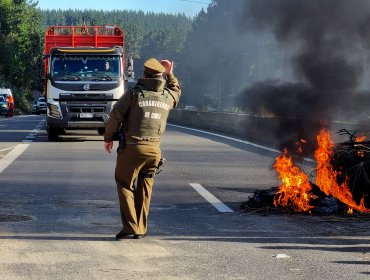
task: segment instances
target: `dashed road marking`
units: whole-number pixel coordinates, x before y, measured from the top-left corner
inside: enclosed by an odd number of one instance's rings
[[[28,148],[33,141],[33,139],[38,135],[39,131],[43,126],[46,120],[42,120],[25,138],[26,139],[22,140],[22,144],[20,144],[0,150],[0,152],[11,150],[5,155],[0,155],[0,174],[11,164]]]
[[[199,194],[216,208],[219,212],[226,213],[231,213],[234,211],[231,209],[222,202],[212,194],[205,189],[204,187],[197,183],[189,183],[190,186],[196,190]]]
[[[22,142],[25,143],[29,143],[33,142],[34,138],[36,138],[41,129],[43,128],[45,123],[45,119],[43,119],[25,138]]]
[[[28,148],[30,144],[17,144],[11,151],[1,158],[0,163],[0,174],[11,164]]]
[[[0,150],[0,152],[1,152],[13,149],[15,146],[10,146],[12,147],[5,148]]]

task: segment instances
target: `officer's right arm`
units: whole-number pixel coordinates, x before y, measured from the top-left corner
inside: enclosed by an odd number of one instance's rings
[[[179,101],[181,94],[181,89],[177,79],[174,75],[173,73],[169,73],[166,75],[167,83],[167,87],[170,91],[170,93],[174,100],[174,107],[176,107]]]

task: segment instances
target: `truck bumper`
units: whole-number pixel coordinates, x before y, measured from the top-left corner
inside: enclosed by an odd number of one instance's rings
[[[87,129],[104,128],[106,123],[108,119],[108,114],[93,114],[93,116],[88,118],[84,117],[80,117],[80,114],[68,114],[63,117],[63,119],[59,119],[48,116],[47,117],[47,125],[50,127],[62,128],[66,129],[70,128],[79,129]]]
[[[50,127],[66,129],[91,129],[104,128],[109,116],[110,111],[115,100],[102,99],[98,100],[90,99],[82,99],[81,97],[77,99],[72,99],[61,100],[57,103],[48,103],[47,120],[47,126]],[[101,96],[105,98],[105,95]]]

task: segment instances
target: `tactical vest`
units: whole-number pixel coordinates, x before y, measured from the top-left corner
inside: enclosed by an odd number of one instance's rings
[[[165,89],[161,92],[149,91],[137,84],[132,90],[131,102],[128,114],[125,132],[126,135],[148,139],[159,139],[165,130],[169,111],[173,108],[174,102],[170,94]]]

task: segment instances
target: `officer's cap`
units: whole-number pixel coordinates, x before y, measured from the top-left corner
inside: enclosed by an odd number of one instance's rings
[[[154,58],[151,58],[144,62],[144,72],[147,74],[152,75],[156,75],[164,73],[165,71],[166,70],[158,60]]]

